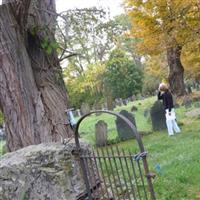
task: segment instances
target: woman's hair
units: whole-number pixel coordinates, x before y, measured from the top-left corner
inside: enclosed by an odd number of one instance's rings
[[[169,88],[167,84],[163,83],[162,82],[159,86],[159,90],[161,91],[165,91],[169,90]]]

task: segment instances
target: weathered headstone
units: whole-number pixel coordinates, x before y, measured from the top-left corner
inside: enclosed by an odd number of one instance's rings
[[[149,117],[150,113],[150,109],[145,109],[144,112],[144,117],[147,117],[145,118]]]
[[[131,100],[131,101],[135,101],[136,100],[136,96],[134,95],[132,95]]]
[[[187,85],[187,93],[190,94],[192,93],[192,89],[190,85]]]
[[[157,131],[161,130],[166,129],[166,123],[165,112],[162,102],[158,101],[157,100],[151,108],[150,113],[152,124],[153,131]]]
[[[102,105],[98,102],[97,102],[92,106],[94,106],[93,110],[102,110]],[[97,116],[101,115],[101,113],[96,113],[96,117]]]
[[[119,99],[115,99],[116,106],[122,106],[122,101]]]
[[[189,96],[184,96],[182,104],[184,107],[187,103],[187,105],[191,104],[191,100]]]
[[[88,114],[90,112],[90,108],[88,104],[87,103],[83,103],[81,106],[81,110],[80,108],[81,112],[81,114],[84,115]]]
[[[137,107],[133,105],[131,109],[132,112],[137,111],[139,109]]]
[[[107,142],[107,135],[108,131],[107,127],[107,123],[106,123],[102,120],[98,121],[95,125],[95,129],[96,145],[98,147],[105,146]]]
[[[121,141],[122,140],[126,140],[130,139],[135,138],[135,134],[130,128],[121,118],[117,117],[116,122],[116,124],[118,135]],[[136,128],[136,124],[134,116],[132,114],[125,110],[123,110],[118,113],[129,119],[130,123],[131,121],[135,126]]]
[[[81,117],[81,113],[79,108],[77,111],[78,117]]]
[[[127,105],[127,101],[128,100],[124,99],[121,101],[124,103],[122,104],[126,106]]]
[[[195,102],[194,105],[195,108],[200,108],[200,102]]]
[[[112,97],[108,96],[107,99],[107,106],[108,110],[113,110],[113,101]]]

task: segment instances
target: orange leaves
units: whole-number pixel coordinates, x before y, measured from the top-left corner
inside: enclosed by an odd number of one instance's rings
[[[189,38],[193,37],[194,33],[200,26],[200,7],[198,8],[198,0],[190,0],[192,1],[184,0],[175,0],[171,1],[165,0],[126,0],[125,2],[128,14],[131,18],[132,22],[132,27],[131,34],[135,37],[141,38],[141,41],[139,45],[139,50],[145,53],[150,54],[154,54],[164,50],[169,47],[174,45],[174,42],[183,45],[188,42]],[[159,48],[159,51],[153,51]]]

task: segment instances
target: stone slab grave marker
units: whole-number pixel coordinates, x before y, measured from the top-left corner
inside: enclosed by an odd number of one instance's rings
[[[130,128],[124,121],[119,118],[117,118],[115,122],[116,122],[116,124],[118,135],[121,141],[122,140],[126,140],[130,139],[135,138],[134,134]],[[118,113],[129,119],[129,121],[131,121],[135,126],[136,128],[136,124],[134,116],[132,114],[125,110],[123,110]]]
[[[115,99],[116,106],[122,106],[122,102],[121,99]]]
[[[83,103],[81,106],[80,111],[81,109],[81,114],[84,115],[88,114],[90,112],[90,108],[88,104],[87,103]]]
[[[149,110],[148,108],[144,110],[144,117],[147,118],[149,117],[150,113],[150,108]]]
[[[79,108],[77,111],[78,117],[81,117],[81,112]]]
[[[128,100],[127,99],[123,99],[122,101],[124,106],[126,106],[128,104]]]
[[[106,123],[102,120],[98,121],[95,125],[95,130],[96,146],[98,147],[105,146],[107,142],[107,134],[108,132],[107,123]]]
[[[200,108],[200,100],[199,102],[195,102],[194,105],[195,108]]]
[[[157,131],[161,130],[166,129],[166,124],[165,111],[163,105],[161,101],[156,101],[151,108],[150,113],[152,124],[153,131]]]
[[[137,107],[133,105],[131,108],[131,110],[132,112],[137,111],[138,111],[138,108]]]

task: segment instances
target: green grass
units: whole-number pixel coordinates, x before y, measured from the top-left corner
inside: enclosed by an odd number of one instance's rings
[[[148,151],[148,159],[150,171],[156,173],[156,177],[153,181],[156,196],[158,200],[196,200],[200,199],[200,127],[199,119],[189,118],[184,117],[186,112],[195,108],[193,107],[186,109],[185,107],[181,107],[176,110],[178,122],[179,120],[184,124],[181,128],[182,132],[172,137],[168,137],[166,130],[154,133],[150,135],[143,137],[143,141],[146,151]],[[115,125],[115,118],[107,114],[103,114],[99,116],[93,115],[85,119],[81,124],[80,129],[81,137],[85,138],[89,143],[94,144],[95,136],[95,123],[102,118],[108,125],[109,133],[109,140],[117,137]],[[151,107],[155,100],[155,96],[141,101],[132,102],[125,106],[116,108],[114,112],[118,112],[123,109],[130,111],[132,106],[135,105],[138,109],[138,111],[134,112],[136,119],[136,123],[139,131],[151,131],[151,124],[148,118],[144,118],[144,110]],[[129,140],[118,144],[119,148],[123,148],[126,151],[130,149],[134,154],[139,151],[137,144],[135,140]],[[5,143],[0,141],[0,147]],[[159,165],[161,170],[159,170],[155,167]],[[1,153],[2,148],[0,148],[0,155]]]
[[[169,138],[167,135],[166,131],[158,132],[143,138],[145,149],[149,152],[148,159],[150,166],[150,170],[157,174],[154,184],[157,197],[157,199],[162,200],[191,200],[200,199],[195,197],[200,193],[200,152],[199,148],[200,140],[200,125],[198,120],[194,120],[190,125],[182,127],[182,133]],[[128,149],[135,148],[136,144],[134,140],[130,140],[119,144],[120,148]],[[162,168],[160,172],[156,170],[156,165],[158,165]]]
[[[172,137],[168,137],[167,130],[156,132],[150,135],[143,137],[143,141],[145,148],[148,152],[148,160],[150,167],[150,171],[155,172],[157,177],[153,181],[157,198],[159,200],[196,200],[200,199],[200,150],[199,146],[200,142],[200,126],[199,119],[188,118],[184,117],[186,112],[195,108],[193,106],[187,109],[183,107],[176,109],[177,117],[178,121],[184,124],[181,128],[183,132]],[[87,119],[82,123],[80,128],[81,136],[91,143],[94,143],[94,125],[98,120],[103,119],[108,125],[110,138],[116,136],[115,123],[115,118],[105,114],[98,116],[93,116]],[[143,131],[151,131],[151,123],[143,114],[145,109],[150,108],[156,98],[151,98],[141,101],[137,101],[133,103],[130,103],[126,106],[115,109],[116,113],[123,109],[130,111],[133,104],[138,107],[138,111],[133,114],[135,114],[138,130]],[[138,152],[138,147],[135,140],[129,140],[118,144],[119,148],[122,148],[126,150],[131,149],[132,152]],[[160,165],[160,171],[155,167]]]

